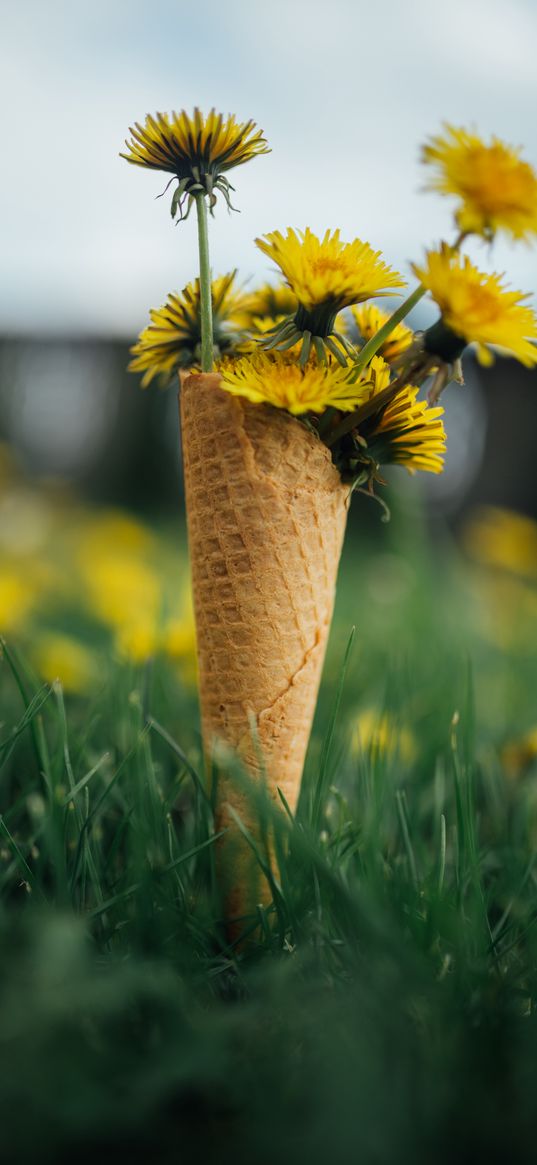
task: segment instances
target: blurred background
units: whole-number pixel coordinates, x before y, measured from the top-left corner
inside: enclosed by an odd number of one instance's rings
[[[17,1165],[96,1161],[175,1161],[192,1134],[200,1161],[400,1161],[462,1160],[529,1161],[535,1158],[537,751],[537,375],[501,358],[488,370],[465,357],[466,384],[445,393],[448,448],[445,474],[410,476],[395,467],[382,491],[393,517],[362,495],[354,498],[340,574],[336,612],[304,783],[334,781],[319,843],[331,877],[299,913],[298,943],[251,962],[256,975],[235,981],[217,952],[204,886],[206,810],[190,775],[202,770],[176,392],[140,388],[139,377],[126,373],[130,348],[154,308],[197,274],[195,222],[173,226],[163,191],[167,176],[131,167],[118,156],[130,126],[152,111],[212,106],[263,126],[273,152],[234,172],[236,215],[219,206],[210,230],[214,276],[234,269],[250,287],[271,277],[254,237],[290,225],[366,239],[411,280],[409,263],[452,230],[450,202],[423,190],[419,145],[447,119],[520,145],[537,166],[536,0],[113,0],[2,0],[0,46],[3,178],[0,184],[0,632],[8,643],[0,653],[0,1103],[3,1161]],[[468,248],[481,267],[505,272],[513,287],[537,293],[535,250],[501,244]],[[352,625],[357,631],[335,730],[331,712]],[[409,321],[417,329],[435,317],[424,303]],[[157,1156],[157,1139],[169,1140],[169,1156]],[[26,932],[13,925],[18,904]]]
[[[5,5],[0,56],[4,153],[10,178],[0,186],[3,269],[0,290],[0,550],[3,560],[0,618],[3,628],[35,644],[32,619],[45,610],[51,660],[40,647],[35,660],[44,674],[88,675],[92,666],[76,649],[105,633],[135,658],[146,658],[158,636],[188,671],[193,648],[185,559],[179,434],[175,391],[140,390],[138,377],[126,373],[130,346],[148,321],[148,311],[196,275],[195,222],[173,226],[162,193],[166,175],[135,169],[118,156],[130,126],[150,111],[213,106],[261,124],[274,151],[236,173],[238,215],[220,207],[210,229],[214,275],[237,268],[246,285],[270,278],[270,267],[252,242],[256,235],[285,227],[341,228],[343,238],[364,237],[411,279],[409,263],[440,237],[451,237],[450,202],[423,191],[418,147],[448,119],[523,145],[529,161],[537,162],[535,47],[537,12],[532,0],[450,0],[386,1],[381,7],[357,0],[335,0],[329,7],[314,0],[236,0],[191,4],[178,0],[95,0],[90,6],[74,0],[25,0],[24,5]],[[379,555],[390,553],[404,524],[419,518],[431,549],[448,537],[466,554],[510,556],[504,539],[516,540],[537,578],[537,549],[532,551],[537,505],[534,440],[537,422],[537,376],[506,359],[483,371],[470,356],[465,360],[466,386],[453,386],[445,396],[448,445],[446,472],[439,478],[409,479],[402,469],[391,474],[384,494],[394,513],[391,529],[380,522],[381,511],[362,497],[354,500],[347,554],[359,553],[365,533]],[[492,250],[477,242],[468,249],[484,268],[504,270],[513,286],[536,292],[535,253],[499,242]],[[417,328],[432,322],[434,310],[423,304],[409,321]],[[132,629],[125,611],[150,612]],[[117,595],[105,610],[97,592]],[[80,607],[88,623],[81,633]],[[517,513],[531,521],[516,526]]]

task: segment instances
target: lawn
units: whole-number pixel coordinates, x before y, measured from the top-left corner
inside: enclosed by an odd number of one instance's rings
[[[203,771],[185,589],[180,612],[166,611],[168,634],[144,657],[144,633],[96,606],[83,587],[84,553],[111,515],[62,516],[40,553],[42,584],[7,635],[1,662],[0,1026],[2,1160],[10,1163],[79,1160],[183,1161],[407,1162],[534,1160],[537,1031],[534,1010],[537,981],[536,839],[537,535],[533,524],[490,510],[453,536],[415,505],[395,512],[389,526],[359,525],[369,503],[359,498],[342,563],[337,608],[297,819],[282,812],[272,818],[258,789],[251,793],[268,830],[274,829],[280,870],[272,877],[262,844],[255,851],[269,881],[267,904],[244,924],[245,941],[230,946],[221,923],[211,798]],[[167,588],[184,588],[185,555],[176,530],[152,532],[124,516],[125,579],[136,554],[148,566],[148,545]],[[83,647],[85,670],[66,650],[66,642]],[[19,547],[10,564],[23,573],[25,559]]]

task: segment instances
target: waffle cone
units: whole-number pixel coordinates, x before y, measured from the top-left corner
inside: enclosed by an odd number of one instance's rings
[[[232,748],[254,779],[266,773],[271,795],[278,804],[277,788],[281,789],[292,811],[296,808],[334,604],[336,578],[347,516],[349,489],[343,485],[326,447],[302,424],[284,412],[235,397],[220,389],[218,374],[195,374],[182,378],[181,415],[186,505],[197,637],[202,728],[206,754],[211,755],[217,740]],[[267,893],[254,884],[252,853],[231,822],[230,804],[255,837],[254,814],[246,792],[225,775],[219,778],[218,828],[229,827],[223,862],[227,917],[248,913]],[[252,737],[252,717],[255,722],[257,742]]]

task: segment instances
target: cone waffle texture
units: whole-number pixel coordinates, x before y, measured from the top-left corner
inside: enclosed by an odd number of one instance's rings
[[[234,397],[220,389],[217,373],[182,377],[181,414],[186,503],[197,636],[202,724],[205,748],[210,755],[217,740],[227,743],[240,757],[251,775],[258,778],[264,768],[275,800],[279,786],[293,811],[296,807],[334,603],[336,579],[350,496],[323,443],[299,422],[282,411]],[[221,788],[219,827],[228,825],[227,805],[231,804],[248,828],[253,814],[246,794],[226,779]],[[251,717],[255,720],[258,741],[252,740]]]

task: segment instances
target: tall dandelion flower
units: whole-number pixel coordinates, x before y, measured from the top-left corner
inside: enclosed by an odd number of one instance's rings
[[[169,173],[177,180],[178,184],[173,196],[171,210],[173,218],[178,211],[181,218],[188,214],[194,196],[201,193],[209,197],[211,209],[216,200],[216,192],[220,191],[231,208],[230,192],[234,189],[225,176],[226,172],[260,155],[270,152],[266,141],[253,120],[241,123],[232,115],[225,116],[212,109],[206,117],[196,107],[191,116],[184,110],[179,113],[147,115],[144,127],[137,123],[130,128],[131,140],[125,143],[129,152],[119,155],[132,164]],[[188,210],[183,215],[185,201]]]
[[[211,295],[211,272],[209,248],[207,203],[212,214],[217,198],[217,192],[221,192],[230,209],[230,191],[234,189],[226,176],[226,172],[270,150],[261,132],[252,120],[240,124],[232,114],[225,117],[212,109],[206,117],[195,107],[192,117],[184,111],[180,113],[147,115],[144,127],[137,123],[131,129],[131,141],[125,141],[129,152],[120,155],[130,163],[145,168],[162,170],[173,175],[169,183],[177,181],[171,204],[172,218],[186,219],[194,202],[197,214],[201,316],[201,366],[203,372],[211,372],[213,367],[213,329]]]
[[[329,407],[342,411],[352,410],[364,399],[364,390],[361,384],[350,385],[346,370],[334,365],[307,365],[304,369],[281,354],[267,354],[258,352],[255,356],[222,365],[220,387],[233,395],[243,397],[255,404],[268,404],[285,410],[294,415],[310,413],[320,415]]]
[[[339,230],[329,231],[320,239],[308,228],[302,232],[289,228],[286,236],[276,231],[256,240],[257,247],[277,264],[298,303],[297,312],[275,330],[270,346],[284,349],[302,340],[301,364],[306,364],[312,345],[320,362],[326,359],[325,348],[344,366],[348,355],[353,352],[352,345],[336,328],[336,317],[343,308],[366,300],[374,296],[390,295],[394,289],[405,286],[402,277],[385,264],[379,252],[375,252],[368,243],[356,239],[351,243],[343,243]]]
[[[422,341],[425,352],[447,363],[452,363],[459,358],[467,344],[476,344],[478,357],[484,364],[490,364],[493,358],[489,348],[499,348],[528,367],[537,365],[537,320],[533,311],[527,304],[528,294],[510,290],[503,284],[501,275],[483,273],[476,268],[467,256],[461,257],[444,244],[440,249],[427,252],[424,266],[414,265],[413,269],[440,309],[441,319],[425,332]]]
[[[184,369],[200,362],[202,333],[200,282],[197,278],[180,293],[170,293],[164,306],[150,310],[151,323],[141,332],[137,341],[131,349],[132,359],[128,367],[129,371],[144,374],[140,385],[145,389],[157,375],[165,388],[178,369]],[[242,330],[249,321],[248,305],[249,297],[234,286],[236,273],[232,272],[213,281],[211,286],[213,331],[213,354],[216,359],[229,355],[238,348]]]
[[[474,132],[445,124],[445,133],[431,138],[422,148],[422,161],[437,170],[427,187],[448,195],[454,195],[459,200],[455,215],[459,229],[465,234],[475,233],[491,239],[498,230],[503,230],[516,239],[527,239],[537,233],[537,174],[531,165],[520,157],[520,149],[511,146],[494,137],[487,143]]]

